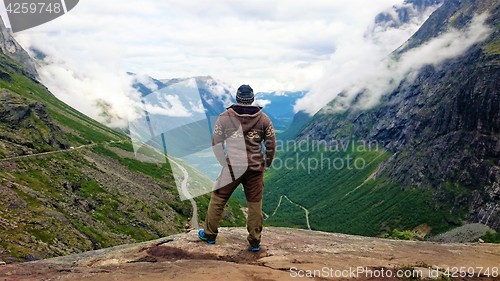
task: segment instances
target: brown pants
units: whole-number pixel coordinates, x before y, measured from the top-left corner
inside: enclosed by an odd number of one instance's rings
[[[263,220],[262,207],[263,183],[263,172],[256,170],[247,169],[242,176],[234,180],[224,181],[230,183],[220,188],[217,186],[221,179],[220,177],[216,183],[216,189],[211,193],[211,198],[206,217],[205,226],[205,234],[208,239],[215,240],[218,233],[218,227],[225,205],[232,194],[239,184],[243,184],[245,194],[248,206],[247,231],[249,232],[247,239],[251,246],[258,246],[260,243]],[[221,176],[230,174],[225,172],[223,170]],[[222,169],[228,169],[227,166]]]

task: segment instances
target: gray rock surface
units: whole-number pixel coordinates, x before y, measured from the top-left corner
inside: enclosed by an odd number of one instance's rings
[[[247,251],[246,228],[222,228],[216,245],[209,245],[199,240],[195,231],[138,244],[127,245],[75,255],[15,265],[8,265],[0,268],[0,278],[11,280],[174,280],[297,280],[298,274],[317,271],[314,280],[327,279],[336,276],[330,274],[345,272],[344,279],[354,277],[359,280],[401,280],[396,278],[374,278],[363,272],[350,277],[348,269],[379,270],[389,271],[395,275],[398,270],[414,272],[420,277],[428,276],[430,271],[435,270],[439,275],[443,274],[445,268],[455,266],[479,266],[492,269],[498,266],[498,257],[500,253],[500,245],[490,244],[443,244],[427,242],[402,241],[284,228],[264,228],[262,250],[256,253]],[[473,280],[493,280],[482,276]]]
[[[481,224],[477,223],[475,224],[468,224],[438,235],[431,238],[430,240],[435,242],[454,243],[475,242],[479,241],[480,237],[485,236],[486,232],[492,230],[488,226]]]
[[[36,68],[35,62],[30,56],[20,45],[14,38],[9,30],[5,27],[4,23],[0,16],[0,49],[3,53],[11,58],[19,64],[23,69],[31,78],[38,79],[38,74]]]

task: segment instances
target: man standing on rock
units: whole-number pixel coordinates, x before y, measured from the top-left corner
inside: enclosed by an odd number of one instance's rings
[[[219,177],[216,182],[211,197],[206,217],[205,228],[198,231],[199,238],[209,244],[215,244],[220,220],[226,203],[239,184],[243,185],[248,207],[247,229],[249,233],[247,239],[250,245],[249,251],[260,251],[261,234],[263,222],[262,208],[263,188],[263,174],[265,169],[271,166],[276,148],[275,134],[271,120],[263,111],[261,107],[253,105],[254,99],[253,89],[248,85],[243,85],[238,88],[236,98],[237,104],[232,105],[223,113],[219,117],[214,128],[212,142],[214,154],[219,162],[223,167]],[[264,154],[262,144],[264,144],[265,150]]]

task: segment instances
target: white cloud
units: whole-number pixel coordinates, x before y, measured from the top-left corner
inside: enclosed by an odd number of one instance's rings
[[[192,102],[189,102],[191,110],[194,112],[199,113],[205,113],[205,109],[201,101],[201,100],[196,103],[196,104]]]
[[[139,94],[132,89],[130,77],[119,69],[105,67],[97,63],[90,63],[79,65],[74,62],[54,62],[48,57],[47,65],[39,69],[39,74],[44,84],[64,102],[86,114],[96,119],[107,123],[112,126],[119,127],[125,127],[130,107],[137,103],[139,99]],[[106,112],[104,116],[102,105],[107,105]],[[99,79],[95,79],[98,75]]]
[[[147,102],[145,103],[144,110],[151,114],[163,115],[170,117],[188,117],[193,116],[189,109],[184,106],[178,95],[164,95],[154,94],[157,99],[155,103],[151,103]]]
[[[404,0],[390,0],[368,1],[319,0],[299,1],[280,0],[232,1],[227,0],[215,1],[174,0],[168,1],[145,0],[141,1],[124,0],[120,1],[85,0],[80,2],[71,12],[55,20],[32,29],[18,33],[16,37],[25,48],[34,47],[46,53],[52,58],[49,65],[41,67],[43,81],[55,95],[87,114],[99,120],[104,121],[93,104],[96,98],[104,98],[119,117],[123,116],[122,108],[136,99],[124,72],[144,73],[156,78],[187,77],[202,75],[210,75],[228,83],[235,88],[242,84],[250,84],[256,92],[307,89],[314,82],[322,77],[328,64],[330,56],[335,50],[342,50],[344,44],[353,38],[361,37],[377,13],[395,4],[401,4]]]
[[[390,25],[374,24],[374,18],[363,27],[344,34],[338,39],[336,52],[333,53],[321,79],[312,85],[309,93],[303,98],[298,101],[295,107],[296,112],[302,110],[311,114],[315,113],[336,97],[340,93],[349,89],[349,93],[359,91],[365,87],[364,80],[370,81],[370,77],[374,75],[383,60],[387,58],[389,54],[404,43],[422,24],[430,15],[435,8],[429,8],[425,13],[419,13],[411,10],[411,6],[405,5],[396,5],[399,7],[407,6],[413,13],[410,22],[401,25],[397,27],[391,27]],[[395,9],[392,8],[384,10],[389,14]],[[349,94],[347,98],[351,99],[354,94]],[[396,19],[398,15],[393,15]]]
[[[222,81],[218,81],[212,78],[204,80],[207,89],[212,93],[220,97],[225,97],[226,93],[226,90],[230,91],[230,94],[235,95],[236,90],[231,86]]]
[[[158,90],[158,86],[151,77],[145,74],[136,74],[138,75],[133,75],[133,80],[134,84],[136,83],[144,85],[146,87],[153,92],[157,90]]]
[[[271,104],[271,100],[265,99],[256,99],[255,102],[255,104],[264,108],[270,104]]]
[[[339,112],[348,108],[355,97],[360,91],[365,93],[357,103],[357,106],[362,109],[370,108],[378,103],[382,95],[389,93],[394,90],[405,78],[409,83],[424,65],[438,66],[444,61],[461,55],[474,44],[486,39],[492,30],[485,23],[487,14],[475,16],[469,27],[464,30],[457,30],[452,28],[445,33],[418,47],[405,52],[401,57],[397,58],[387,55],[387,45],[377,43],[392,40],[395,44],[406,36],[403,29],[396,30],[390,29],[375,33],[374,37],[362,39],[358,42],[354,41],[345,46],[341,46],[332,59],[332,66],[328,75],[314,86],[309,94],[297,103],[295,110],[304,110],[312,115],[322,108],[327,112]],[[337,101],[331,106],[323,107],[335,97]],[[407,30],[412,30],[416,25],[414,23],[407,26]]]

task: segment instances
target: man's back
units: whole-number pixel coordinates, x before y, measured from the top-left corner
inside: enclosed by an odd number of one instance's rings
[[[248,209],[247,224],[248,235],[247,239],[250,245],[249,251],[260,251],[261,234],[263,223],[262,207],[263,185],[263,176],[265,168],[271,166],[274,157],[276,144],[275,135],[272,123],[268,116],[263,112],[261,107],[251,105],[254,100],[253,89],[247,85],[243,85],[238,88],[236,99],[238,103],[230,107],[220,115],[214,127],[212,142],[214,154],[219,162],[223,167],[214,187],[207,212],[205,224],[205,228],[199,230],[198,235],[200,239],[210,244],[215,244],[220,220],[227,201],[238,185],[243,184]],[[265,147],[265,158],[262,152],[262,142]]]
[[[233,163],[230,164],[239,166],[260,167],[264,165],[270,165],[273,159],[276,143],[274,130],[270,118],[263,112],[261,107],[251,105],[235,104],[230,107],[220,116],[214,129],[213,142],[214,147],[225,142],[225,146],[226,153],[231,153],[230,158]],[[222,155],[220,150],[214,150],[218,159],[228,158],[227,155]],[[245,140],[245,150],[241,151],[242,146],[236,142]],[[266,158],[262,153],[262,142],[264,142],[266,153]]]

